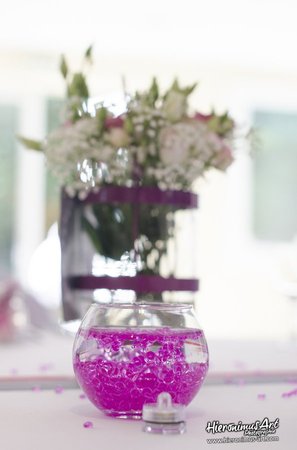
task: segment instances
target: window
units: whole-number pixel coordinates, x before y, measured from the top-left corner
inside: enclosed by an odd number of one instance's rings
[[[14,222],[14,215],[16,175],[16,140],[15,136],[17,131],[17,107],[10,105],[0,105],[0,189],[0,275],[4,275],[11,271],[11,252],[13,244]]]
[[[260,134],[260,148],[253,159],[253,229],[256,239],[272,241],[289,241],[297,235],[297,113],[288,113],[261,111],[256,111],[254,115],[254,123]]]

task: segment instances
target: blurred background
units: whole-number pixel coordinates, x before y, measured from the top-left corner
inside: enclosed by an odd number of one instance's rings
[[[176,75],[184,85],[199,80],[199,86],[192,98],[192,107],[206,113],[214,106],[219,111],[229,110],[243,130],[253,126],[257,131],[258,148],[249,155],[248,144],[240,141],[237,160],[227,174],[211,173],[197,184],[196,189],[200,196],[200,207],[196,232],[197,274],[201,281],[201,290],[197,297],[197,311],[208,338],[267,339],[288,340],[297,330],[297,307],[297,207],[297,60],[295,56],[297,4],[292,0],[216,0],[152,1],[144,3],[134,0],[119,2],[54,0],[50,2],[10,0],[1,11],[0,24],[0,279],[15,278],[36,295],[41,302],[53,310],[59,306],[59,247],[56,224],[59,216],[59,188],[48,173],[42,155],[25,150],[17,143],[16,134],[39,139],[57,125],[64,92],[64,83],[58,71],[59,58],[62,52],[67,54],[72,67],[78,69],[82,53],[93,42],[95,63],[89,75],[91,94],[103,97],[121,98],[123,76],[128,90],[145,89],[154,74],[165,89]]]

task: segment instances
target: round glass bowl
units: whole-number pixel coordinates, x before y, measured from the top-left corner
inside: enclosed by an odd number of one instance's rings
[[[169,392],[174,403],[188,405],[200,389],[208,370],[208,349],[204,334],[197,322],[192,306],[177,304],[137,303],[135,304],[92,304],[85,316],[75,339],[73,353],[73,363],[75,375],[82,389],[93,404],[108,415],[121,418],[141,418],[143,405],[147,403],[155,403],[160,392]]]

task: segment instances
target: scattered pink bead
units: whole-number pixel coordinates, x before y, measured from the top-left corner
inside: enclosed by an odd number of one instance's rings
[[[93,428],[93,423],[91,421],[87,421],[83,423],[83,427],[86,428]]]
[[[34,386],[32,389],[33,392],[37,392],[41,391],[41,390],[40,386]]]
[[[289,379],[285,380],[287,381],[287,383],[293,384],[297,384],[297,379],[295,378],[291,378],[293,379]]]
[[[288,398],[293,396],[297,396],[297,389],[292,390],[287,392],[282,393],[282,398]]]
[[[59,386],[58,385],[55,389],[55,393],[58,394],[64,393],[62,392],[64,391],[63,387]]]
[[[44,372],[51,370],[54,367],[52,363],[44,363],[46,364],[41,364],[39,367],[39,371]]]
[[[258,394],[257,398],[260,400],[265,400],[266,398],[266,394]]]
[[[85,399],[86,397],[86,395],[84,394],[80,394],[79,397],[81,399]]]
[[[189,398],[193,397],[203,380],[207,369],[207,362],[197,364],[191,362],[203,343],[204,337],[201,331],[187,330],[179,332],[169,328],[151,329],[153,330],[131,329],[121,330],[105,329],[101,330],[94,327],[80,335],[82,345],[75,349],[74,370],[83,391],[87,392],[87,397],[100,409],[108,409],[112,411],[112,415],[117,416],[119,409],[119,400],[121,404],[121,411],[129,411],[134,410],[141,416],[142,403],[153,403],[164,385],[170,384],[170,391],[179,393],[179,403],[187,403]],[[94,359],[85,358],[84,352],[93,353]],[[115,347],[119,348],[119,354],[114,352]],[[181,348],[187,348],[184,353]],[[75,395],[79,396],[80,391]]]

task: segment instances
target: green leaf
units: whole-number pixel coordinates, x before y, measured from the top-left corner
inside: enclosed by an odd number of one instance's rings
[[[85,230],[89,237],[95,248],[98,253],[102,253],[102,248],[100,238],[98,235],[97,229],[94,227],[92,225],[85,217],[82,217],[82,228]]]
[[[174,90],[179,91],[181,90],[179,84],[178,80],[179,79],[175,78],[170,89],[170,90]]]
[[[86,60],[89,60],[87,61],[92,62],[92,55],[93,49],[93,45],[90,45],[85,52],[85,56],[84,54]]]
[[[125,131],[129,134],[132,134],[133,132],[133,128],[134,130],[132,119],[130,117],[126,117],[124,120],[124,127]]]
[[[68,66],[65,58],[63,54],[61,57],[60,64],[60,71],[64,79],[66,79],[68,74]]]
[[[98,119],[100,123],[104,122],[107,117],[108,113],[108,111],[106,107],[102,106],[96,110],[96,116]]]
[[[35,140],[26,138],[21,136],[17,136],[17,138],[19,141],[21,143],[28,149],[39,151],[41,151],[43,150],[42,146],[42,142]]]
[[[74,74],[70,83],[68,86],[67,93],[68,97],[78,96],[78,97],[82,98],[86,98],[89,96],[89,92],[85,77],[82,73],[79,72]]]
[[[199,83],[194,83],[194,84],[187,87],[181,90],[186,94],[184,95],[188,96],[194,91],[198,84]]]
[[[152,83],[148,93],[148,99],[151,106],[154,106],[156,101],[158,98],[159,94],[159,90],[156,78],[154,77],[152,81]]]
[[[188,96],[194,91],[197,86],[198,83],[194,83],[194,84],[183,88],[181,87],[177,78],[175,78],[172,84],[170,89],[167,92],[165,96],[165,98],[167,94],[168,96],[168,92],[173,91],[179,92],[180,93],[186,96]]]

